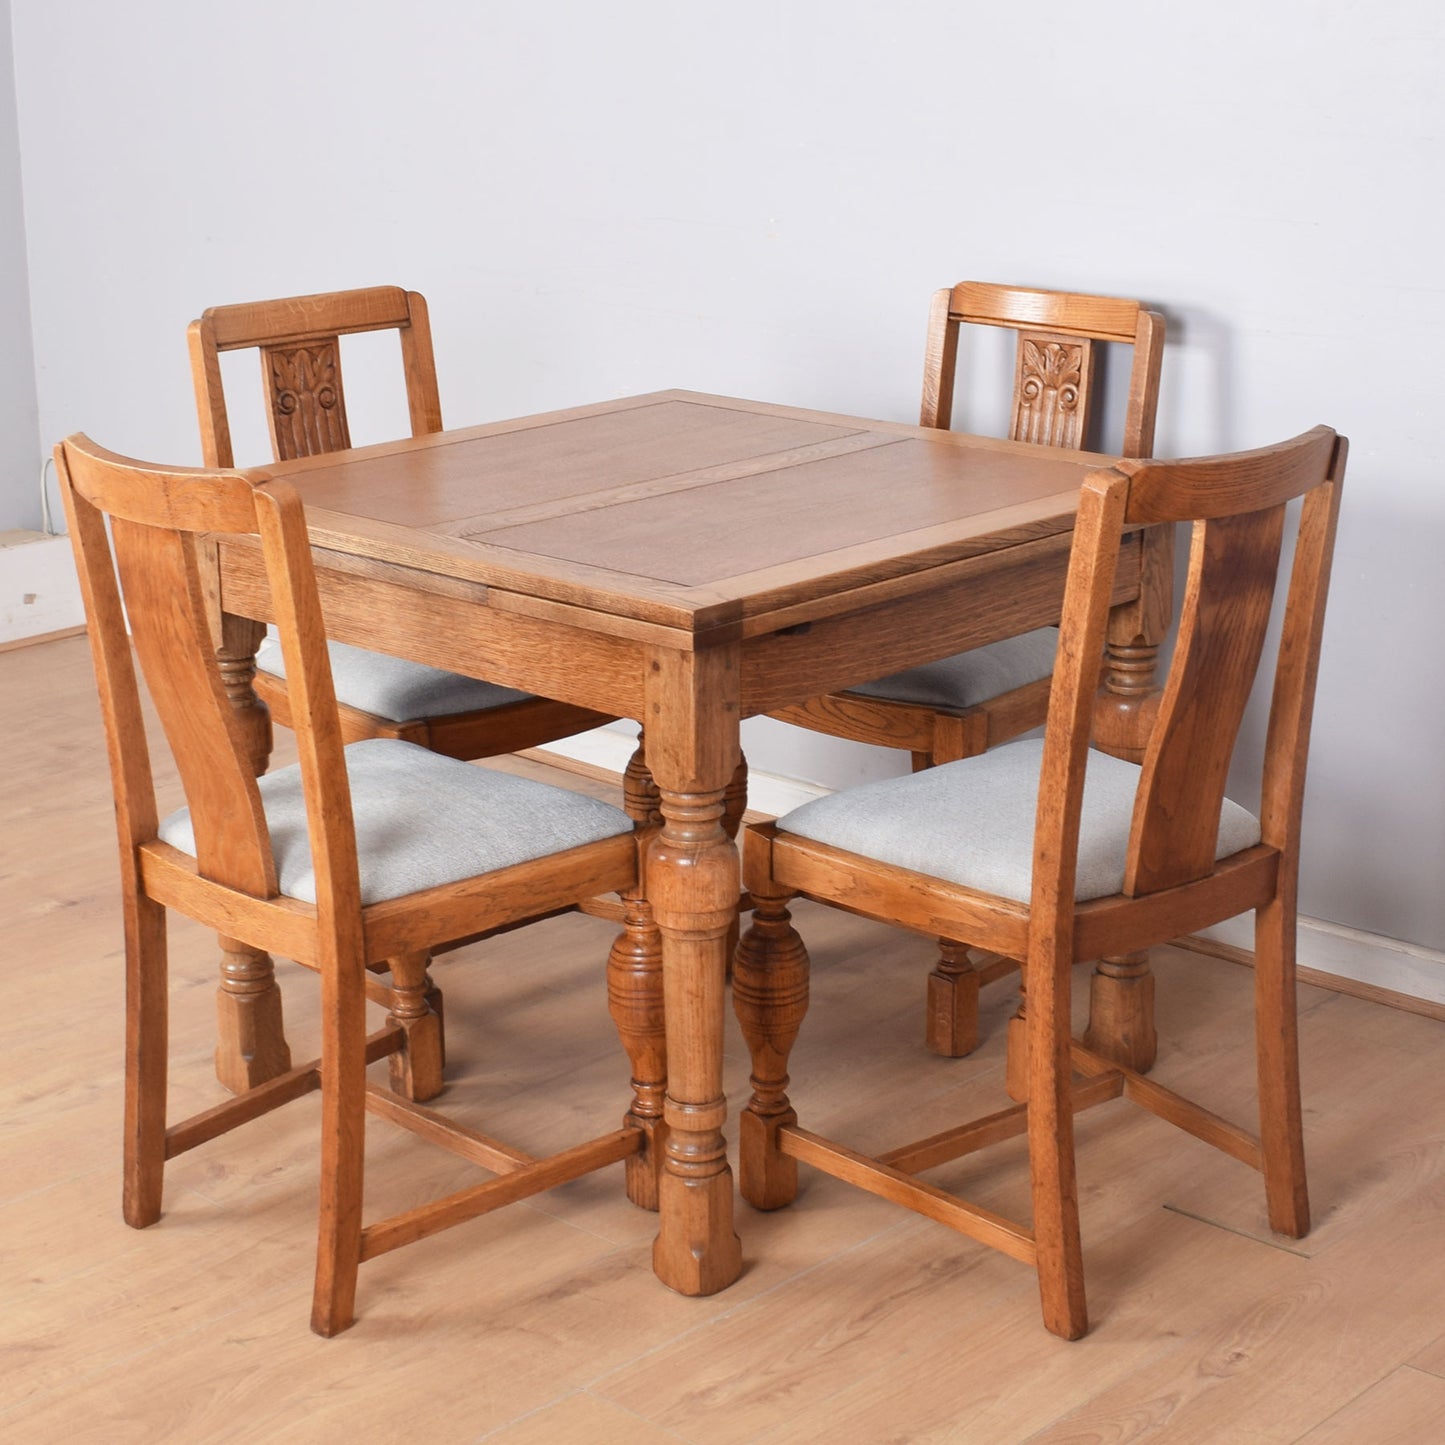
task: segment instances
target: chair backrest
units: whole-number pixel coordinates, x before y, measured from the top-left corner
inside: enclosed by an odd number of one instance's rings
[[[135,868],[134,849],[157,837],[157,809],[131,641],[174,756],[194,822],[198,867],[203,876],[263,899],[277,894],[276,869],[251,759],[221,678],[206,578],[211,574],[206,552],[218,534],[259,538],[295,704],[296,731],[321,908],[352,897],[357,886],[354,832],[337,715],[303,508],[291,486],[256,473],[153,467],[104,451],[79,434],[57,446],[55,457],[83,594],[111,761],[123,868]]]
[[[379,287],[209,308],[190,325],[188,336],[205,465],[228,468],[235,465],[218,353],[258,348],[274,459],[287,460],[348,448],[350,441],[342,380],[340,336],[395,328],[399,332],[412,433],[417,436],[443,429],[427,308],[423,296],[394,287]]]
[[[1121,343],[1133,346],[1133,362],[1121,454],[1132,458],[1152,455],[1160,369],[1165,331],[1164,318],[1133,300],[1012,287],[967,281],[935,293],[930,314],[920,424],[945,429],[950,426],[960,325],[965,323],[1010,328],[1018,334],[1009,438],[1036,444],[1080,449],[1088,445],[1095,398],[1096,344]]]
[[[1142,767],[1128,846],[1124,892],[1138,897],[1212,874],[1222,800],[1235,742],[1260,661],[1279,574],[1287,502],[1303,497],[1277,658],[1265,751],[1260,817],[1263,842],[1281,851],[1281,869],[1297,868],[1300,813],[1324,610],[1348,443],[1324,426],[1287,442],[1243,454],[1170,462],[1129,461],[1091,475],[1081,492],[1044,748],[1035,855],[1035,906],[1071,907],[1085,759],[1121,538],[1131,528],[1181,520],[1194,523],[1188,572],[1175,649]]]

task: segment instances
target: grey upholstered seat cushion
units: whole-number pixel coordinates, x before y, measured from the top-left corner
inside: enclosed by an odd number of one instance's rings
[[[1059,630],[1047,627],[850,688],[849,692],[890,700],[947,709],[967,708],[1026,684],[1052,675]]]
[[[1029,901],[1036,810],[1043,743],[1035,738],[1003,746],[984,754],[903,777],[866,784],[809,803],[778,820],[781,830],[910,870],[1018,901]],[[1075,896],[1078,902],[1119,893],[1123,885],[1126,851],[1140,767],[1092,750],[1087,765]],[[1215,857],[1222,858],[1260,842],[1259,822],[1247,810],[1225,799]]]
[[[328,643],[336,699],[345,705],[396,722],[490,709],[528,698],[529,694],[406,660],[335,642]],[[257,655],[257,668],[283,678],[286,674],[281,647],[275,639],[268,639]]]
[[[441,756],[408,742],[374,738],[349,745],[345,751],[357,839],[363,904],[371,904],[442,884],[454,882],[632,831],[632,821],[619,809],[597,799]],[[316,889],[299,768],[293,765],[258,780],[283,895],[315,903]],[[195,838],[188,808],[167,816],[159,830],[161,840],[195,857]]]

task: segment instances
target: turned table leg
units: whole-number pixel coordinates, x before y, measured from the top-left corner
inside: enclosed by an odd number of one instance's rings
[[[1157,654],[1168,629],[1172,605],[1173,527],[1160,525],[1140,534],[1140,597],[1112,610],[1102,678],[1094,715],[1094,744],[1101,750],[1137,763],[1143,759],[1161,695],[1156,683]],[[1154,1010],[1154,982],[1146,949],[1100,961],[1090,981],[1090,1021],[1085,1036],[1086,1045],[1100,1055],[1143,1073],[1152,1067],[1158,1054]]]
[[[736,650],[726,647],[692,652],[657,649],[651,654],[646,694],[647,761],[659,788],[663,824],[651,845],[645,879],[662,939],[668,1069],[665,1162],[659,1185],[659,1234],[654,1246],[654,1269],[664,1283],[686,1295],[712,1294],[730,1284],[742,1270],[740,1245],[733,1226],[733,1190],[723,1134],[726,1112],[722,1073],[725,949],[738,912],[739,870],[737,854],[722,825],[726,791],[739,759]]]
[[[285,1040],[281,996],[270,955],[235,939],[221,938],[222,956],[217,1000],[218,1032],[215,1063],[218,1080],[232,1092],[242,1092],[286,1072],[291,1066],[290,1050]],[[218,660],[224,690],[242,726],[252,763],[258,777],[265,772],[273,746],[269,711],[254,692],[255,654],[265,632],[264,624],[222,613]]]

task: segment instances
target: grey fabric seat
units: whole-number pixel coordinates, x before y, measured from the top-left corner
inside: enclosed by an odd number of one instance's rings
[[[393,722],[487,710],[528,699],[531,694],[346,644],[327,642],[337,702]],[[257,654],[257,668],[280,678],[287,676],[281,648],[275,639],[268,639]]]
[[[808,803],[777,821],[780,830],[935,878],[1022,902],[1029,900],[1043,740],[1029,739],[904,777],[865,784]],[[1080,902],[1121,892],[1127,846],[1141,768],[1137,765],[1091,750],[1088,757],[1081,821],[1075,899]],[[1220,859],[1261,842],[1260,824],[1251,812],[1225,798],[1215,856]]]
[[[1052,676],[1058,637],[1057,627],[1047,627],[849,688],[850,693],[947,710],[973,707],[1019,687]]]
[[[346,746],[345,757],[355,823],[363,906],[497,870],[631,831],[634,824],[620,808],[577,793],[451,759],[405,741],[372,738]],[[294,765],[260,777],[258,784],[272,843],[281,894],[315,904],[316,888],[299,767]],[[159,839],[194,857],[197,850],[189,809],[180,809],[160,823]]]

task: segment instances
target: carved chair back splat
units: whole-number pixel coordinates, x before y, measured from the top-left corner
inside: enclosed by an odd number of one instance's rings
[[[1102,344],[1128,345],[1133,357],[1120,454],[1144,458],[1152,453],[1165,325],[1163,317],[1135,300],[965,281],[935,292],[929,316],[920,417],[923,426],[948,429],[952,414],[961,326],[1004,327],[1018,332],[1008,438],[1030,444],[1079,449],[1087,445],[1095,417],[1097,348]],[[783,720],[834,736],[910,751],[915,769],[968,757],[1042,725],[1047,708],[1056,629],[1047,627],[840,693],[812,699],[773,714]],[[1153,685],[1154,660],[1172,602],[1172,529],[1160,527],[1139,536],[1141,595],[1115,609],[1107,644],[1111,662],[1101,714],[1101,746],[1137,758]],[[1014,971],[1012,959],[973,957],[954,941],[941,940],[938,961],[928,980],[925,1037],[931,1051],[954,1058],[971,1052],[979,1040],[979,988]],[[1129,1018],[1116,1032],[1152,1039],[1152,1017],[1138,1019],[1146,993],[1134,975],[1147,971],[1147,960],[1130,964]],[[1116,1003],[1114,980],[1100,978],[1101,1011]],[[1133,1062],[1147,1066],[1146,1044]]]
[[[204,461],[208,467],[230,468],[235,461],[220,358],[226,352],[256,349],[274,460],[290,460],[329,453],[351,447],[342,369],[341,337],[394,330],[399,338],[411,433],[420,437],[441,431],[442,421],[428,310],[422,295],[392,285],[208,308],[189,328],[188,339]],[[608,716],[574,705],[501,688],[356,647],[332,645],[329,655],[344,739],[400,738],[461,760],[498,756],[565,738],[611,720]],[[233,1089],[249,1088],[290,1067],[279,996],[270,959],[223,939],[217,1074]],[[235,719],[244,731],[253,768],[264,772],[270,752],[272,720],[294,728],[297,719],[283,659],[275,648],[263,650],[259,668],[255,657],[265,632],[259,624],[224,613],[219,621],[222,669]],[[440,1011],[442,995],[428,980],[429,1008]]]

